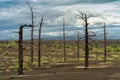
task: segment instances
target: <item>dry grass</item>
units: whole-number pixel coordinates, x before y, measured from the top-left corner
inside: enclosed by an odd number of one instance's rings
[[[77,58],[77,53],[76,42],[74,41],[67,41],[67,46],[66,50],[67,56],[67,61],[65,64],[63,61],[63,50],[62,46],[60,49],[58,42],[51,41],[47,42],[44,41],[42,44],[42,67],[40,68],[37,67],[37,45],[35,41],[34,48],[34,62],[32,65],[30,62],[30,42],[26,42],[28,41],[24,42],[24,75],[22,76],[18,76],[17,70],[18,64],[18,49],[17,44],[11,47],[1,47],[0,52],[0,80],[120,80],[119,74],[120,76],[120,69],[119,71],[120,65],[119,56],[118,52],[117,54],[112,52],[107,53],[107,63],[103,63],[103,58],[104,58],[103,54],[102,42],[100,43],[99,41],[99,45],[100,45],[98,49],[97,48],[90,50],[90,55],[89,62],[90,66],[88,70],[84,70],[84,45],[82,41],[81,40],[80,55],[79,61]],[[114,44],[115,46],[115,41]],[[110,47],[110,42],[109,45]],[[12,43],[14,43],[13,41]],[[116,44],[118,44],[117,42]],[[97,59],[96,57],[97,55]],[[112,43],[111,44],[112,46]]]

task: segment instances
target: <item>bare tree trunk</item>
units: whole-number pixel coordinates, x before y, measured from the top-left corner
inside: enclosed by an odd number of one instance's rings
[[[80,38],[79,33],[79,28],[78,31],[78,36],[77,47],[77,57],[79,61],[79,54],[80,56],[79,50],[80,44],[79,46],[80,43],[79,42]]]
[[[88,26],[87,15],[85,13],[85,66],[86,68],[89,67],[89,59],[88,61],[89,57],[89,47],[88,36],[89,38],[88,33]]]
[[[34,15],[33,8],[29,3],[28,1],[27,4],[27,5],[31,12],[31,21],[32,25],[31,32],[31,63],[33,63],[33,33],[34,21]]]
[[[33,63],[33,28],[32,26],[31,35],[31,63]]]
[[[64,51],[64,62],[66,62],[66,49],[65,46],[66,48],[65,37],[65,18],[63,18],[63,39]]]
[[[89,40],[88,27],[88,18],[86,14],[79,11],[77,11],[81,14],[76,16],[78,16],[83,20],[85,29],[85,68],[86,70],[89,66]]]
[[[23,41],[23,27],[26,27],[24,26],[28,27],[32,27],[32,25],[25,25],[27,24],[20,26],[19,31],[19,64],[18,73],[19,75],[23,75],[23,45],[22,47]]]
[[[32,20],[32,24],[31,37],[31,63],[33,63],[33,31],[34,23],[33,19],[34,17],[32,7],[31,10],[32,16],[31,14]]]
[[[104,22],[104,64],[106,61],[106,44],[107,46],[106,41],[106,24]]]
[[[22,47],[23,49],[22,45],[23,41],[23,27],[22,25],[19,29],[19,64],[18,73],[19,75],[23,75],[23,52]]]
[[[39,35],[39,39],[38,46],[38,67],[42,66],[41,65],[41,31],[43,20],[43,16],[40,23]]]

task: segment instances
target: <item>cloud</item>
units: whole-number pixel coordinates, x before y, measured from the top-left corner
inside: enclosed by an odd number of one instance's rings
[[[117,0],[62,0],[64,1],[56,0],[26,0],[32,2],[33,2],[40,5],[47,6],[61,6],[62,5],[66,6],[70,5],[83,4],[96,4],[97,3],[98,4],[105,3],[119,1]]]
[[[33,7],[33,9],[35,13],[35,26],[38,27],[39,27],[39,23],[37,22],[40,22],[42,16],[44,16],[44,22],[43,26],[47,26],[43,28],[46,29],[48,29],[48,27],[53,27],[53,29],[51,33],[49,34],[53,35],[57,33],[52,34],[56,28],[54,27],[61,27],[63,22],[62,21],[64,16],[65,18],[65,25],[68,26],[78,27],[83,26],[83,23],[80,18],[74,15],[76,14],[80,14],[75,10],[78,10],[86,13],[90,18],[89,17],[89,22],[90,26],[98,25],[104,23],[102,22],[106,22],[108,25],[113,24],[120,24],[120,11],[119,4],[120,6],[120,1],[116,0],[62,0],[64,1],[56,0],[27,0],[28,2],[30,1],[30,3]],[[1,3],[0,4],[2,5],[0,9],[0,24],[2,25],[1,28],[5,30],[7,28],[12,29],[14,28],[8,28],[12,26],[15,28],[13,29],[19,29],[17,28],[21,25],[19,24],[30,24],[31,22],[31,20],[30,11],[25,2],[25,0],[13,1],[15,0],[0,0]],[[4,3],[6,5],[10,7],[7,7],[3,6]],[[6,3],[9,2],[11,3]],[[17,3],[16,5],[14,4]],[[44,33],[45,35],[45,32]]]
[[[45,21],[49,22],[47,23],[52,25],[53,22],[53,25],[56,25],[60,23],[60,19],[62,16],[66,16],[66,24],[70,24],[70,25],[74,24],[78,24],[75,22],[79,20],[75,20],[74,13],[72,13],[76,10],[79,10],[84,12],[88,11],[87,12],[89,16],[89,13],[95,16],[95,15],[99,17],[101,16],[101,17],[105,16],[105,17],[109,15],[109,14],[107,15],[105,11],[107,11],[107,13],[111,13],[113,9],[114,10],[118,10],[115,8],[117,7],[114,2],[114,5],[113,3],[99,4],[82,4],[78,5],[80,4],[68,5],[66,6],[62,5],[62,2],[63,3],[70,2],[68,1],[70,0],[61,1],[53,0],[49,1],[51,0],[31,0],[29,1],[34,2],[38,3],[37,2],[42,4],[44,5],[34,5],[34,9],[35,7],[34,11],[39,13],[40,15],[38,16],[36,13],[35,16],[37,19],[35,20],[38,20],[39,19],[39,16],[43,16],[48,20]],[[24,7],[22,4],[18,4],[20,5],[12,7],[5,9],[7,8],[3,9],[5,8],[1,9],[0,15],[1,13],[1,16],[2,14],[1,19],[14,19],[16,21],[15,17],[16,18],[28,18],[28,15],[30,18],[30,15],[27,14],[30,13],[29,8],[28,10],[27,6],[24,5]],[[61,5],[52,7],[46,6],[42,3],[47,3],[45,4],[50,5],[51,3],[55,4],[54,3],[57,5],[58,3],[59,5],[60,3]],[[85,0],[87,2],[93,1],[94,2],[98,2],[96,1],[100,2],[100,0]],[[74,1],[70,1],[71,2],[69,3],[74,2],[72,3],[79,1],[77,0]],[[112,14],[110,14],[114,16],[116,14],[114,13]],[[109,0],[103,0],[106,2]],[[84,1],[84,0],[80,0],[81,2]],[[119,16],[119,14],[116,15]],[[101,2],[103,2],[102,0]],[[20,17],[19,16],[20,14]]]

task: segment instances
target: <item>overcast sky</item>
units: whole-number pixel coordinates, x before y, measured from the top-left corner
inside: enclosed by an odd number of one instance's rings
[[[89,20],[88,21],[90,26],[94,26],[99,25],[105,22],[108,24],[106,25],[119,25],[120,23],[120,0],[0,0],[0,36],[4,38],[1,34],[8,34],[8,36],[15,36],[14,34],[10,34],[10,30],[17,30],[21,24],[30,24],[31,22],[30,10],[29,9],[26,4],[26,1],[28,1],[33,8],[35,14],[34,15],[35,19],[34,17],[35,26],[38,27],[40,21],[42,16],[44,17],[44,26],[48,28],[44,29],[44,33],[42,34],[51,35],[58,35],[56,27],[62,26],[62,21],[63,15],[65,18],[66,26],[70,26],[77,27],[84,25],[83,24],[80,19],[76,16],[76,14],[80,14],[76,11],[81,11],[85,13],[89,16]],[[51,26],[52,27],[54,28],[51,29]],[[50,30],[49,28],[50,27]]]

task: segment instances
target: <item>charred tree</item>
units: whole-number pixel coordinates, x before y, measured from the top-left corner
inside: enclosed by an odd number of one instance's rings
[[[34,13],[33,8],[27,1],[27,5],[30,10],[31,14],[31,22],[32,26],[31,31],[31,63],[33,63],[33,33],[34,21]]]
[[[91,47],[91,43],[90,45],[89,40],[94,41],[92,42],[96,42],[90,37],[95,36],[97,35],[93,32],[92,31],[92,35],[89,35],[88,28],[88,20],[89,16],[88,18],[87,14],[83,13],[79,11],[77,11],[81,14],[77,15],[81,20],[82,18],[83,24],[84,22],[85,32],[85,37],[82,38],[85,38],[85,69],[88,69],[89,65],[89,44]]]
[[[85,22],[85,67],[89,67],[89,60],[88,62],[89,56],[89,48],[88,35],[88,20],[87,22],[88,19],[86,14],[85,13],[83,19]]]
[[[41,65],[41,30],[43,22],[43,16],[40,23],[39,33],[39,37],[38,48],[38,67],[42,66]]]
[[[19,29],[19,64],[18,73],[19,75],[23,75],[23,52],[22,48],[23,38],[23,27],[25,26],[21,26]]]
[[[79,28],[78,31],[78,35],[77,46],[77,58],[79,61],[80,52],[79,54],[80,43],[80,39],[79,32]]]
[[[85,68],[86,70],[89,66],[89,40],[88,27],[88,18],[87,14],[80,12],[80,16],[79,17],[83,20],[85,29]]]
[[[26,27],[32,27],[32,25],[22,25],[21,27],[20,25],[19,32],[19,45],[18,43],[19,47],[19,62],[18,73],[19,75],[23,75],[23,45],[22,47],[23,41],[23,28]]]
[[[107,44],[106,43],[106,25],[105,22],[103,28],[104,26],[104,64],[106,61],[106,53],[107,55],[106,48]]]
[[[63,42],[64,54],[64,62],[66,62],[66,49],[65,46],[66,48],[65,36],[65,18],[63,16]]]

